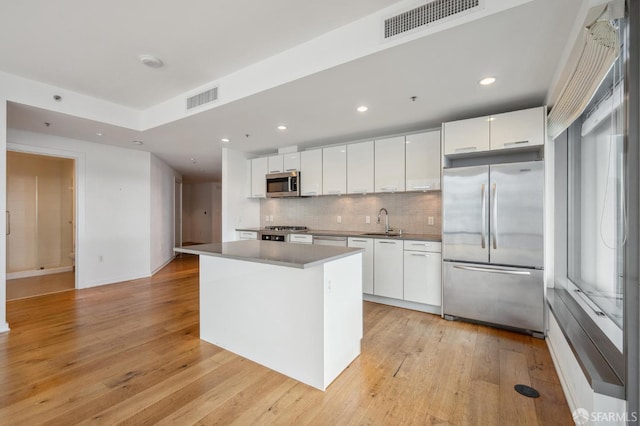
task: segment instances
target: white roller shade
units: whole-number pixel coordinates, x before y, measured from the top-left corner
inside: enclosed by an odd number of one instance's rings
[[[572,122],[580,116],[584,110],[618,55],[619,51],[619,42],[617,32],[609,21],[597,21],[585,30],[585,43],[575,69],[568,80],[556,102],[548,116],[548,136],[553,139],[570,126]]]

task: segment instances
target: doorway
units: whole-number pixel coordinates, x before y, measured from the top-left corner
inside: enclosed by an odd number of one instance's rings
[[[7,300],[12,300],[71,289],[75,288],[75,187],[75,160],[22,152],[7,151],[7,209],[6,216],[7,226],[6,247],[7,281],[6,286]]]

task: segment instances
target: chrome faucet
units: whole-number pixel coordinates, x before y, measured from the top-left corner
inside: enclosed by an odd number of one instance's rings
[[[378,213],[377,219],[377,223],[380,224],[382,211],[383,212],[385,213],[385,233],[389,233],[390,229],[389,227],[389,223],[388,210],[387,212],[386,208],[381,208]]]

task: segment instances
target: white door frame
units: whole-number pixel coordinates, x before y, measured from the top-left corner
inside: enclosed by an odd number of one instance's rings
[[[181,179],[176,176],[174,180],[174,188],[173,195],[174,193],[173,201],[174,199],[173,208],[173,227],[174,225],[173,239],[174,247],[178,247],[182,246],[182,218],[182,186],[183,184]]]
[[[74,251],[75,255],[75,265],[74,284],[76,289],[82,288],[81,284],[82,272],[83,246],[82,241],[84,240],[85,196],[85,157],[83,153],[44,147],[39,147],[7,142],[7,151],[17,152],[41,155],[53,157],[73,159],[74,161],[75,186],[74,190],[75,204],[75,219],[74,223],[75,231]]]

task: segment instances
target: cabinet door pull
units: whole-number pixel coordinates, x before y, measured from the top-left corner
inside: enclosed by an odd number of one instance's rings
[[[11,231],[11,220],[10,211],[7,210],[6,213],[6,234],[7,236],[10,235]]]
[[[473,151],[477,150],[477,147],[475,146],[472,146],[468,147],[464,147],[455,149],[456,154],[457,153],[462,152]]]
[[[360,242],[365,243],[368,241],[364,240],[359,240],[353,239],[352,242]]]
[[[429,257],[432,255],[428,254],[423,254],[413,253],[410,255],[415,256],[425,257]]]
[[[382,244],[394,244],[395,246],[396,242],[392,241],[378,241]]]
[[[294,168],[291,168],[284,170],[288,172],[291,171],[295,171],[298,169]]]
[[[420,190],[431,189],[432,187],[432,185],[415,185],[417,186],[413,186],[412,189]]]
[[[317,195],[317,192],[315,191],[311,191],[303,193],[303,195]]]
[[[523,140],[525,141],[520,141],[504,143],[504,145],[505,147],[510,146],[512,146],[524,144],[528,144],[530,142],[527,140]]]
[[[278,170],[270,170],[269,173],[279,173],[282,171]]]

